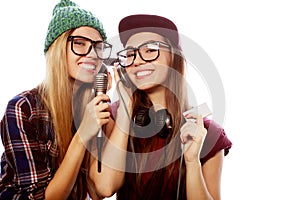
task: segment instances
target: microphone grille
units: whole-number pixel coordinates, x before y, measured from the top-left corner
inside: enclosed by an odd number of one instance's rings
[[[95,87],[95,94],[97,95],[101,94],[105,94],[107,89],[108,82],[108,78],[106,73],[99,73],[95,75],[95,83],[94,81]]]

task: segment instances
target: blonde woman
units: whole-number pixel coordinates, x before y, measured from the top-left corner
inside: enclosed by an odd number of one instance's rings
[[[98,132],[100,127],[104,125],[109,129],[111,122],[107,103],[99,103],[110,99],[107,95],[94,96],[92,92],[94,76],[99,70],[104,60],[110,57],[111,45],[105,41],[106,35],[101,22],[92,13],[81,8],[71,1],[63,0],[55,6],[46,37],[44,51],[46,59],[46,77],[42,83],[32,90],[25,91],[17,95],[9,102],[0,126],[0,131],[5,151],[2,156],[1,164],[0,199],[86,199],[88,191],[87,177],[89,166],[89,153],[86,149]],[[105,176],[107,168],[103,167],[100,177]]]

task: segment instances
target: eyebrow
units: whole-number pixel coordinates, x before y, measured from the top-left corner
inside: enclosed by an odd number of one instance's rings
[[[75,37],[89,40],[90,41],[95,43],[99,42],[103,42],[103,40],[93,40],[87,37],[79,35],[71,35],[68,37],[73,37],[74,38]]]

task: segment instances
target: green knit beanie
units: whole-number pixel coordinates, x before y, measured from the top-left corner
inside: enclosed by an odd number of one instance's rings
[[[99,31],[103,39],[106,40],[106,34],[104,30],[103,26],[99,19],[90,12],[81,8],[73,2],[69,0],[61,0],[61,2],[56,5],[53,11],[52,18],[48,27],[47,35],[45,41],[44,49],[44,53],[46,53],[48,49],[51,45],[61,34],[70,29],[77,28],[83,26],[87,26],[92,27]]]

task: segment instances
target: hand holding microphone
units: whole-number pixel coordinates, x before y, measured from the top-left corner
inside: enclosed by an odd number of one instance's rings
[[[95,75],[95,96],[101,95],[102,94],[106,94],[108,83],[108,76],[106,68],[103,66],[102,66],[98,74]],[[97,136],[97,144],[98,162],[98,172],[101,172],[101,157],[103,142],[103,135],[105,130],[105,126],[102,126],[99,131],[98,135]],[[101,101],[100,103],[102,103]]]

